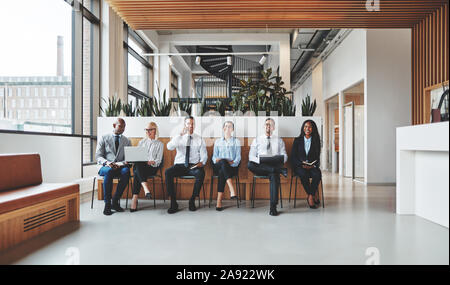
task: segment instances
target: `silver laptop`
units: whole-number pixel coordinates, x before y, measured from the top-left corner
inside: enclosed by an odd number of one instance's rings
[[[133,147],[125,146],[124,149],[125,157],[125,161],[130,162],[141,162],[146,161],[148,160],[148,156],[147,149],[144,147]]]

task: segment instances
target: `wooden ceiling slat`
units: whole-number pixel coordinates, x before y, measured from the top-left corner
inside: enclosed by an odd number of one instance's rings
[[[380,12],[370,12],[366,10],[366,0],[355,1],[347,0],[282,0],[278,1],[268,0],[169,0],[107,0],[111,7],[133,28],[138,30],[147,29],[173,29],[262,28],[292,28],[300,26],[306,28],[330,27],[343,28],[384,28],[388,27],[397,28],[410,28],[430,15],[449,1],[441,0],[428,1],[414,0],[380,1]]]

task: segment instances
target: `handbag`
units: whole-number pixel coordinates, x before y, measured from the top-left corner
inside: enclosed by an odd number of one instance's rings
[[[431,110],[432,119],[432,123],[433,122],[449,121],[449,111],[448,107],[449,99],[449,89],[445,90],[445,88],[444,91],[442,95],[441,96],[439,103],[438,108],[434,109]],[[441,109],[444,104],[444,109],[442,113]]]

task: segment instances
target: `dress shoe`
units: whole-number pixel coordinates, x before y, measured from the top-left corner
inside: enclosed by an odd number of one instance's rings
[[[171,214],[176,213],[178,210],[178,204],[175,202],[173,202],[168,210],[168,213]]]
[[[231,196],[230,199],[233,200],[237,200],[238,198],[238,196]]]
[[[216,211],[223,211],[224,209],[224,207],[216,207]]]
[[[112,205],[112,209],[116,211],[117,212],[124,212],[124,209],[121,207],[120,206],[118,202],[113,202]]]
[[[145,194],[146,199],[151,200],[152,198],[152,196],[150,192]]]
[[[109,203],[105,203],[105,205],[104,209],[103,214],[108,216],[111,215],[112,215],[111,206],[111,204]]]
[[[287,168],[281,168],[280,170],[280,174],[281,174],[285,177],[289,176],[288,175],[288,171]]]
[[[279,214],[276,208],[277,207],[271,207],[270,210],[269,214],[272,216],[278,216]]]
[[[195,199],[191,198],[190,200],[189,198],[189,210],[192,211],[196,211],[197,207],[196,209],[195,203]]]

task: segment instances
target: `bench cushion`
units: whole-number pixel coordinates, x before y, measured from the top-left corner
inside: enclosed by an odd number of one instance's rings
[[[40,158],[39,154],[0,154],[0,192],[8,191],[12,189],[15,189],[32,185],[37,185],[42,183],[41,164]]]
[[[34,186],[30,186],[19,189],[7,191],[0,192],[0,214],[1,214],[19,209],[34,205],[51,200],[75,193],[79,193],[79,184],[57,183],[45,183],[38,185]]]

